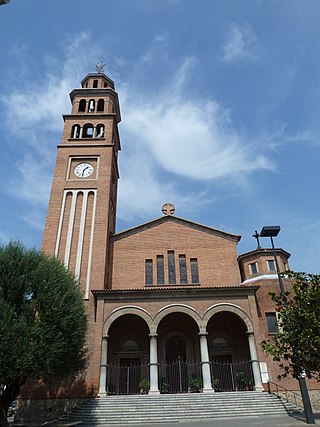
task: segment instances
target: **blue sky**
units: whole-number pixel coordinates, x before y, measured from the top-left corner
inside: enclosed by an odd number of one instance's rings
[[[93,72],[100,56],[105,58],[107,75],[115,81],[122,110],[119,196],[117,230],[122,230],[160,216],[163,202],[172,202],[176,208],[176,215],[242,236],[238,249],[239,254],[256,248],[252,233],[265,225],[281,225],[276,244],[291,253],[291,269],[319,273],[320,245],[319,187],[320,117],[320,2],[316,0],[253,0],[66,0],[12,0],[8,5],[0,6],[0,133],[1,155],[0,182],[0,241],[5,243],[11,239],[20,239],[28,246],[40,247],[56,154],[56,145],[60,143],[63,126],[62,114],[70,112],[69,92],[76,87],[87,73]]]

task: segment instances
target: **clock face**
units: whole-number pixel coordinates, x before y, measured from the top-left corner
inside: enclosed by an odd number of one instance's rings
[[[79,164],[75,167],[75,168],[74,172],[77,177],[83,178],[88,177],[92,174],[94,170],[93,166],[89,163],[84,162]]]

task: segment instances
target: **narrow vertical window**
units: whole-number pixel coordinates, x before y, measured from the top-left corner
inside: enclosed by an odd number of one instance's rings
[[[77,124],[76,124],[72,126],[71,134],[71,138],[79,138],[80,134],[80,126]]]
[[[94,80],[93,83],[93,88],[97,88],[98,86],[98,80]]]
[[[183,284],[187,284],[187,277],[186,260],[186,255],[179,255],[179,263],[180,279],[180,283]]]
[[[168,251],[168,266],[169,280],[169,284],[176,284],[176,277],[175,266],[174,251]]]
[[[190,261],[191,269],[192,283],[199,283],[198,265],[197,258],[191,258]]]
[[[85,99],[81,99],[79,103],[79,106],[78,111],[81,112],[85,112],[86,106],[86,101]]]
[[[249,266],[250,274],[253,275],[258,273],[258,267],[257,263],[253,263],[249,264]]]
[[[268,271],[276,272],[274,271],[276,271],[275,264],[274,260],[267,260],[267,265]]]
[[[164,284],[164,256],[162,255],[158,255],[157,258],[157,283],[160,284]]]
[[[97,107],[97,111],[99,112],[103,112],[104,110],[104,99],[99,99],[98,102]]]
[[[266,317],[268,329],[268,331],[270,334],[274,334],[279,332],[279,328],[277,322],[277,318],[276,313],[266,313]]]
[[[152,259],[146,259],[145,264],[145,271],[146,285],[152,285],[153,283],[153,264]]]
[[[104,136],[104,125],[102,124],[98,124],[96,128],[97,129],[96,136],[98,138],[103,138]]]
[[[88,104],[88,112],[94,112],[95,108],[95,100],[93,99],[91,99]]]

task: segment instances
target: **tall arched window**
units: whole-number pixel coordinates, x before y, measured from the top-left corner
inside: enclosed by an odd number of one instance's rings
[[[96,100],[93,99],[89,100],[88,107],[88,112],[94,112],[95,108],[95,101]]]
[[[85,112],[86,108],[86,101],[85,99],[81,99],[79,103],[79,106],[78,111],[81,112]]]
[[[93,124],[89,123],[86,123],[83,127],[83,138],[93,138],[93,134],[94,130]]]
[[[103,124],[98,124],[96,128],[96,137],[99,138],[103,138],[104,136],[104,132],[105,128]]]
[[[104,99],[99,99],[97,105],[97,111],[100,112],[104,112]]]
[[[72,127],[71,134],[71,138],[79,138],[80,136],[80,125],[78,124],[74,124]]]

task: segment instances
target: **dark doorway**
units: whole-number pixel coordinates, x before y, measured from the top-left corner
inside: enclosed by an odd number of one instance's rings
[[[185,342],[181,337],[177,336],[173,336],[167,340],[166,345],[166,361],[167,363],[174,362],[180,359],[183,361],[186,361],[186,346]]]
[[[186,361],[186,344],[183,338],[176,336],[172,336],[167,340],[166,345],[166,359],[165,380],[168,387],[168,391],[172,393],[179,393],[188,391],[188,373]]]

